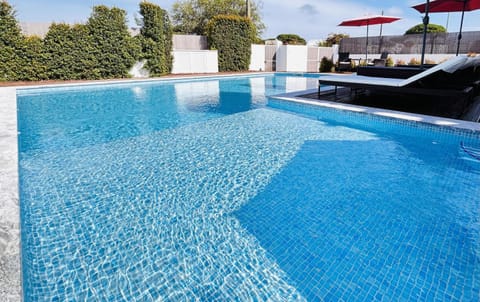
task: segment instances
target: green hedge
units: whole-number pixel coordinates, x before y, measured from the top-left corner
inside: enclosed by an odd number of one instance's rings
[[[15,80],[19,80],[20,78],[18,72],[24,62],[20,54],[19,49],[22,49],[24,45],[24,40],[19,28],[17,20],[15,19],[12,7],[5,1],[1,1],[0,4],[0,81]]]
[[[30,37],[26,38],[22,35],[17,21],[14,16],[14,12],[11,6],[5,1],[0,1],[0,81],[31,80],[41,80],[46,78],[46,69],[44,65],[43,48],[43,43],[41,39],[37,37]]]
[[[219,71],[244,71],[248,69],[250,63],[251,49],[251,45],[255,38],[256,34],[255,27],[249,18],[230,15],[219,15],[210,20],[207,26],[207,37],[209,42],[210,48],[218,50],[218,55]]]
[[[6,0],[0,3],[0,81],[58,79],[62,80],[77,79],[121,78],[130,77],[128,73],[132,66],[140,57],[141,48],[138,39],[132,38],[128,31],[125,11],[117,8],[109,8],[105,6],[95,6],[86,25],[52,24],[48,32],[43,40],[37,37],[24,37],[21,32],[13,10]],[[171,67],[171,58],[164,58],[169,61]]]
[[[44,80],[48,78],[47,73],[47,68],[45,64],[45,58],[43,48],[43,41],[38,37],[28,37],[23,40],[22,45],[17,50],[21,59],[20,61],[21,63],[18,67],[16,74],[18,79],[21,80],[33,81]]]
[[[47,71],[47,77],[50,79],[66,80],[71,79],[97,79],[101,78],[100,72],[97,66],[97,59],[93,53],[93,42],[86,25],[75,25],[72,27],[66,24],[52,24],[47,34],[44,39],[45,64]]]
[[[151,76],[158,76],[170,73],[172,69],[173,60],[172,53],[172,26],[167,12],[159,7],[160,6],[147,2],[140,2],[140,13],[142,17],[143,25],[141,29],[141,33],[140,42],[142,46],[142,58],[147,60],[145,67],[150,73]]]
[[[139,48],[129,34],[126,19],[126,11],[115,7],[111,8],[101,5],[93,7],[93,12],[86,25],[90,38],[91,46],[89,49],[96,59],[95,67],[98,71],[101,78],[120,78],[129,77],[128,72],[135,62],[139,55]]]
[[[146,67],[153,76],[163,75],[171,72],[173,62],[172,53],[172,28],[167,12],[156,5],[144,1],[140,3],[140,12],[143,17],[143,24],[140,36],[132,38],[128,31],[126,16],[126,12],[118,8],[109,8],[102,5],[94,7],[90,17],[85,25],[52,24],[43,40],[37,37],[23,37],[12,7],[4,0],[0,0],[0,81],[35,80],[53,79],[57,80],[86,79],[123,78],[129,77],[128,72],[136,61],[142,58],[147,60]]]

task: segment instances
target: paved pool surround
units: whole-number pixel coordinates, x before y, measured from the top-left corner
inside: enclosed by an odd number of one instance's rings
[[[18,184],[18,158],[17,135],[17,121],[16,92],[16,88],[0,88],[0,301],[21,301],[21,280],[20,257],[20,226],[19,207]]]
[[[20,223],[18,181],[18,156],[16,87],[0,87],[0,302],[21,301],[22,297],[20,253]],[[312,100],[298,97],[302,95],[315,92],[315,90],[289,93],[276,97],[282,101],[300,103],[330,108],[343,111],[351,111],[391,118],[395,118],[446,127],[450,127],[475,132],[480,132],[480,123],[466,122],[462,121],[386,110],[334,103],[334,102]],[[115,82],[127,83],[133,80],[104,82],[104,84],[111,84]],[[71,86],[72,84],[53,86]],[[84,83],[72,85],[86,85]],[[102,83],[96,82],[97,85]]]

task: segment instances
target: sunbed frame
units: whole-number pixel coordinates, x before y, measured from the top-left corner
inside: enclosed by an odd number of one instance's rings
[[[457,97],[467,96],[474,91],[474,85],[465,87],[444,89],[434,88],[403,87],[389,86],[385,86],[373,84],[357,83],[346,83],[340,80],[338,81],[324,81],[320,79],[318,89],[318,97],[320,98],[322,93],[321,89],[321,85],[324,84],[335,87],[332,91],[328,90],[328,92],[333,93],[336,95],[339,87],[347,87],[358,93],[358,90],[368,90],[393,94],[408,94],[425,95],[434,96]],[[479,86],[480,82],[478,81],[474,83]]]
[[[335,76],[323,76],[319,78],[318,95],[319,99],[322,93],[321,89],[322,85],[335,86],[333,93],[337,94],[337,87],[347,87],[356,93],[360,90],[367,90],[392,94],[404,94],[421,95],[462,98],[469,97],[476,91],[479,85],[478,73],[472,72],[472,80],[467,82],[462,80],[458,81],[455,72],[459,72],[467,66],[471,67],[472,63],[477,64],[480,60],[470,61],[465,57],[454,57],[454,58],[406,79],[379,77],[372,77],[359,75]],[[441,80],[438,85],[436,78]]]

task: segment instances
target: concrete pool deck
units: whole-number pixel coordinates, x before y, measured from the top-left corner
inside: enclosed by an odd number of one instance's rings
[[[0,301],[21,301],[22,297],[20,256],[20,218],[18,184],[18,159],[17,124],[16,87],[0,87]],[[450,127],[480,133],[480,123],[475,123],[436,117],[357,106],[341,104],[327,101],[315,101],[297,96],[317,90],[312,90],[285,94],[276,98],[287,101],[326,107],[342,111],[343,110],[358,112],[391,118],[406,120],[446,127]],[[122,80],[113,82],[105,82],[103,84],[138,82],[138,80]],[[77,84],[53,85],[55,86],[88,85],[86,82]],[[98,85],[103,83],[94,82],[91,84]],[[150,79],[146,81],[155,81],[159,79]],[[171,80],[172,78],[166,78],[163,80]],[[187,79],[193,77],[181,77]],[[209,77],[219,77],[210,75]]]
[[[20,225],[19,206],[18,183],[18,160],[17,127],[16,88],[0,88],[0,293],[1,301],[21,301],[21,280],[20,257]]]

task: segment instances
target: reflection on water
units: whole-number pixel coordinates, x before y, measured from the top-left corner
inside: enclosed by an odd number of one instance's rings
[[[132,87],[132,89],[131,89],[133,93],[135,100],[139,101],[143,101],[147,99],[147,93],[145,89],[143,87],[139,86],[134,86],[136,87]]]
[[[174,84],[177,108],[181,111],[187,110],[198,111],[209,111],[213,108],[215,108],[219,101],[220,95],[219,80],[215,80],[213,81],[201,81],[178,83]]]
[[[107,142],[123,138],[138,136],[208,120],[265,106],[268,96],[296,90],[301,90],[314,87],[316,79],[297,76],[293,77],[282,75],[267,75],[265,76],[213,79],[201,81],[164,81],[101,86],[85,86],[54,89],[28,89],[19,92],[18,100],[19,116],[19,130],[25,138],[20,140],[20,151],[47,149],[61,150]]]

